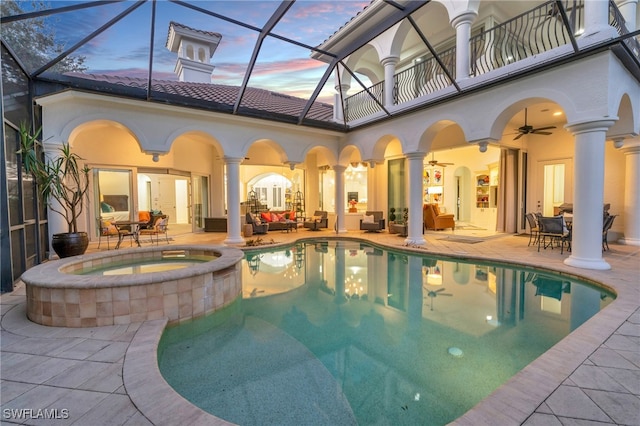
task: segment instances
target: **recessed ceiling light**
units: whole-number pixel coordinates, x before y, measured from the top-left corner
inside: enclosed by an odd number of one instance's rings
[[[554,112],[553,115],[554,116],[559,116],[563,115],[563,112],[561,111],[556,111],[558,112]]]

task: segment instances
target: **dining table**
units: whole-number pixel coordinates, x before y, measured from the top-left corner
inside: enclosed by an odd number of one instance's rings
[[[141,225],[145,225],[149,222],[137,221],[116,221],[112,223],[118,231],[118,241],[116,245],[115,249],[118,249],[125,237],[131,237],[136,243],[138,247],[142,247],[139,240],[139,231]]]

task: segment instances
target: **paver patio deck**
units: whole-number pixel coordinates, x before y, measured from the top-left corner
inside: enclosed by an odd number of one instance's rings
[[[472,259],[490,259],[548,268],[597,281],[613,288],[618,295],[616,300],[548,351],[454,423],[461,425],[582,425],[601,424],[640,425],[640,247],[610,244],[610,250],[604,253],[604,258],[613,268],[608,271],[594,271],[572,268],[561,263],[569,254],[561,255],[559,250],[542,250],[539,254],[535,246],[527,247],[528,237],[509,235],[488,235],[478,231],[457,230],[426,233],[427,248],[405,248],[422,252],[454,255]],[[161,320],[128,325],[78,329],[40,326],[26,319],[25,287],[19,283],[14,291],[0,295],[1,328],[0,333],[0,393],[1,423],[80,425],[225,424],[190,404],[164,384],[154,360],[156,345],[165,323]],[[404,238],[395,234],[353,231],[339,236],[358,237],[393,247],[404,246]],[[303,229],[297,233],[273,232],[264,237],[284,243],[299,239],[337,236],[332,231],[312,232]],[[176,243],[223,243],[226,233],[197,233],[172,236]],[[459,237],[483,239],[481,243],[471,244],[460,242]],[[58,419],[34,418],[45,414],[44,409]],[[95,251],[97,244],[92,243],[89,251]]]

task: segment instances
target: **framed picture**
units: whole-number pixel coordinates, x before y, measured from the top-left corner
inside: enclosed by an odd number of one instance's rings
[[[347,200],[349,201],[354,200],[357,202],[359,201],[358,196],[358,192],[348,192],[348,195]]]

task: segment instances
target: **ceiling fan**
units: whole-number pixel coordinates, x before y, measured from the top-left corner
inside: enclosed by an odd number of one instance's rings
[[[433,291],[428,290],[424,285],[423,287],[426,292],[427,290],[427,297],[431,298],[430,305],[430,310],[433,311],[433,299],[437,297],[438,295],[443,296],[453,296],[453,294],[447,293],[441,293],[446,290],[444,289],[446,288],[441,288],[437,290]]]
[[[434,158],[434,154],[432,151],[432,159],[428,161],[429,165],[433,167],[437,166],[441,167],[445,167],[448,165],[454,165],[454,163],[441,163],[435,160]]]
[[[544,130],[555,129],[557,126],[548,126],[544,127],[536,128],[527,124],[527,108],[524,109],[525,115],[524,125],[515,130],[519,131],[518,132],[517,136],[512,140],[516,140],[520,138],[524,135],[529,134],[550,135],[553,133]]]

